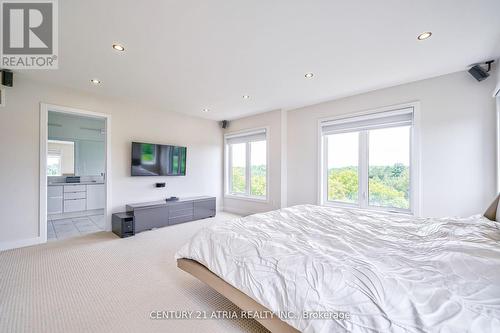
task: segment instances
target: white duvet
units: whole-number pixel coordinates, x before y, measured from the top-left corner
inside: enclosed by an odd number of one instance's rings
[[[198,233],[176,254],[176,258],[189,258],[198,261],[227,282],[276,313],[292,312],[298,315],[283,319],[292,326],[304,332],[500,332],[500,224],[479,216],[467,218],[420,219],[404,215],[303,205],[216,223]],[[350,319],[307,319],[302,315],[305,311],[346,312],[350,314]]]

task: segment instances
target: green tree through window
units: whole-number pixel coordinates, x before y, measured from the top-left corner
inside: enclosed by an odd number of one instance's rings
[[[409,167],[400,164],[396,164],[392,166],[380,166],[370,167],[369,174],[370,205],[377,206],[384,206],[405,209],[410,209],[409,191],[410,179]],[[356,202],[358,198],[358,180],[357,167],[352,167],[334,168],[328,169],[328,201],[335,201],[341,198],[347,202]]]
[[[266,196],[266,165],[260,165],[258,166],[252,166],[251,189],[252,195],[257,196]],[[245,180],[244,173],[245,169],[242,167],[233,167],[232,174],[232,187],[234,192],[245,193]]]
[[[327,200],[352,204],[364,207],[383,207],[410,210],[410,148],[411,126],[394,126],[385,128],[377,128],[360,131],[345,132],[330,134],[325,137],[326,151]],[[359,190],[363,190],[363,196],[358,195]],[[361,180],[364,184],[358,184]]]
[[[227,145],[229,161],[228,165],[230,168],[228,174],[229,189],[228,187],[229,194],[262,198],[267,197],[267,142],[265,138],[255,137],[255,135],[250,135],[247,142],[243,138],[239,138],[232,143],[230,141]]]

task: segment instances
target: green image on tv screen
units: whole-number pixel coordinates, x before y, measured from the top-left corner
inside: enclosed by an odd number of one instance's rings
[[[153,162],[155,158],[154,159],[155,151],[155,146],[157,145],[151,144],[142,144],[141,147],[142,150],[141,155],[141,162]]]
[[[186,174],[186,161],[187,149],[186,147],[167,145],[163,145],[144,143],[134,143],[132,145],[132,176],[182,176]]]

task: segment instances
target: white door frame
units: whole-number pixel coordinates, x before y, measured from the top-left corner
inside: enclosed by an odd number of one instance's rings
[[[39,242],[43,243],[47,242],[47,160],[48,122],[48,114],[49,110],[68,114],[75,114],[90,117],[102,118],[105,119],[105,145],[106,149],[105,174],[105,179],[106,201],[105,205],[106,231],[111,231],[111,153],[111,115],[84,110],[70,107],[56,105],[44,103],[40,103],[40,154],[39,159],[40,173],[39,202]]]

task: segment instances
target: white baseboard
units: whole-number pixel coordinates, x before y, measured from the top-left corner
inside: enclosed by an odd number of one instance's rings
[[[14,241],[0,242],[0,251],[3,251],[18,248],[35,245],[40,244],[45,242],[45,240],[43,240],[43,237],[38,237],[34,238],[18,240]]]
[[[232,207],[224,208],[226,207],[221,207],[221,210],[225,212],[231,213],[243,216],[247,216],[249,215],[256,214],[256,212],[252,212],[244,210],[237,208]]]

